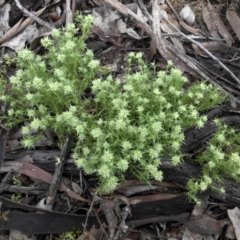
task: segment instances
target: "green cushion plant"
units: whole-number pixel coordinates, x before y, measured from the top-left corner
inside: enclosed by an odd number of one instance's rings
[[[180,164],[184,157],[180,150],[184,140],[184,130],[193,127],[201,128],[207,120],[206,116],[200,113],[222,102],[226,97],[215,87],[204,82],[195,84],[188,88],[184,87],[187,82],[181,71],[177,69],[169,62],[166,71],[157,71],[154,64],[150,65],[146,64],[142,57],[142,53],[130,53],[128,69],[124,83],[108,74],[102,74],[102,68],[99,61],[94,59],[93,51],[87,49],[85,43],[91,28],[92,20],[90,16],[77,16],[81,34],[74,24],[69,24],[65,29],[52,31],[52,38],[46,37],[41,42],[46,51],[43,56],[37,55],[27,49],[18,52],[17,61],[18,70],[15,75],[10,78],[10,86],[6,89],[6,84],[2,84],[0,100],[9,106],[7,115],[3,116],[6,126],[11,127],[26,122],[30,123],[22,128],[23,135],[22,144],[27,148],[33,147],[38,138],[50,127],[57,134],[60,144],[68,134],[74,135],[73,157],[78,167],[83,169],[88,174],[97,174],[99,180],[98,191],[111,191],[115,189],[120,180],[124,180],[127,171],[139,179],[149,183],[153,180],[161,181],[163,177],[160,168],[161,164],[160,157],[166,155],[171,158],[173,165]],[[192,179],[189,183],[189,195],[193,200],[197,192],[205,189],[196,186],[202,183]],[[213,183],[208,178],[208,187]],[[199,160],[200,164],[205,164],[204,160]],[[137,66],[137,71],[131,70]]]

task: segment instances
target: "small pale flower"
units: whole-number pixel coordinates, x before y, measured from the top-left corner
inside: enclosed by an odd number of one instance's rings
[[[52,44],[52,40],[49,39],[49,37],[44,37],[46,38],[41,39],[41,44],[46,48],[50,47]]]
[[[102,82],[101,79],[95,79],[94,81],[93,79],[92,86],[92,90],[95,91],[100,90],[102,86]]]
[[[133,159],[137,161],[140,161],[142,158],[142,152],[138,150],[134,150],[136,151],[133,151]]]
[[[91,130],[91,135],[94,136],[92,137],[96,139],[101,137],[102,136],[102,132],[100,128],[96,128]]]
[[[72,41],[67,41],[66,45],[65,46],[66,50],[70,51],[73,50],[76,44]]]
[[[38,107],[39,112],[42,114],[46,114],[47,112],[47,108],[42,104],[41,103]]]
[[[65,78],[65,75],[63,70],[58,68],[54,70],[54,76],[58,77],[60,79]]]
[[[173,119],[175,119],[175,120],[179,118],[179,113],[177,112],[173,112],[172,115]]]
[[[147,134],[148,136],[148,131],[146,127],[140,127],[139,129],[140,137],[142,138],[146,138]]]
[[[170,86],[168,90],[169,90],[170,93],[175,94],[175,93],[177,90],[174,86]]]
[[[158,153],[158,154],[162,152],[163,148],[162,144],[161,143],[157,143],[154,145],[154,149],[159,152]]]
[[[129,110],[123,109],[121,110],[120,110],[119,114],[119,118],[122,118],[123,119],[128,117],[130,113]]]
[[[214,156],[216,160],[223,160],[225,156],[225,154],[219,150],[217,149],[215,152],[215,156]]]
[[[109,149],[110,144],[106,141],[103,143],[103,148],[105,149]]]
[[[101,158],[103,158],[101,159],[105,162],[111,162],[112,161],[114,157],[112,153],[111,152],[107,150],[108,151],[105,151]]]
[[[33,86],[37,88],[39,88],[43,86],[43,79],[42,79],[38,77],[34,77],[33,82]]]
[[[60,89],[62,86],[63,85],[57,82],[48,82],[48,87],[49,85],[50,90],[55,91],[61,90]]]
[[[30,148],[34,147],[34,141],[32,139],[28,138],[24,138],[21,142],[26,148]]]
[[[124,150],[128,150],[132,148],[132,144],[130,142],[126,141],[125,141],[121,144],[123,145],[121,145]]]
[[[190,112],[190,116],[194,118],[195,120],[198,116],[198,114],[197,110],[193,109],[195,110],[193,110]]]
[[[162,86],[164,83],[163,78],[158,76],[158,79],[157,77],[155,81],[158,86]]]
[[[103,191],[105,191],[109,192],[116,189],[118,183],[118,179],[114,176],[111,176],[111,177],[107,179],[104,181],[105,183],[103,186]]]
[[[205,175],[203,177],[205,182],[206,182],[207,185],[210,185],[212,182],[212,180],[209,176]]]
[[[61,53],[58,53],[57,56],[57,61],[60,62],[60,63],[65,61],[66,55]]]
[[[158,151],[152,148],[150,148],[149,151],[149,155],[151,159],[157,159],[155,158],[159,157],[159,155]]]
[[[144,111],[144,107],[142,106],[138,106],[137,109],[138,112],[141,113]]]
[[[153,89],[153,93],[156,95],[160,95],[161,93],[158,88],[154,88],[156,89]]]
[[[199,85],[199,88],[202,90],[206,90],[207,89],[207,85],[205,83],[201,82]]]
[[[123,171],[126,171],[128,168],[128,161],[124,159],[120,159],[122,160],[118,161],[117,166],[117,168]]]
[[[224,194],[225,192],[225,190],[222,186],[219,190],[220,193]]]
[[[186,112],[186,106],[184,105],[180,105],[178,109],[180,111],[178,112],[184,113],[182,112]]]
[[[151,123],[153,124],[151,126],[153,130],[157,133],[159,133],[162,129],[162,124],[159,120],[158,122]]]
[[[204,126],[204,122],[200,119],[196,121],[196,125],[198,128],[202,128]]]
[[[208,167],[211,169],[215,167],[216,165],[213,161],[209,161],[208,163]]]
[[[176,155],[171,158],[172,160],[173,165],[175,166],[181,163],[181,157],[178,155]]]
[[[192,99],[193,97],[194,99],[194,94],[192,92],[188,92],[187,95],[188,97]]]
[[[34,118],[30,124],[30,126],[33,130],[37,130],[41,128],[42,124],[42,123],[39,119],[35,118]]]
[[[30,130],[28,126],[23,126],[22,129],[22,134],[25,135],[29,135],[30,134]]]
[[[145,167],[145,168],[152,176],[156,175],[154,174],[158,172],[158,170],[155,166],[151,164],[147,164]]]
[[[169,68],[173,67],[173,63],[170,59],[169,61],[168,59],[167,66]]]
[[[26,96],[25,96],[28,101],[32,101],[32,100],[34,97],[34,95],[30,93],[27,93]]]
[[[238,163],[240,161],[240,157],[238,153],[232,153],[230,156],[230,161],[235,162],[233,163]]]
[[[182,129],[181,125],[177,125],[173,127],[173,132],[177,134],[181,133]]]
[[[104,164],[105,165],[100,166],[99,171],[98,169],[98,174],[103,177],[106,178],[108,178],[110,175],[110,171],[108,166]]]
[[[8,109],[8,114],[9,116],[13,116],[15,112],[13,108],[9,108],[11,109]]]
[[[180,143],[176,141],[173,141],[172,144],[172,148],[176,151],[180,149]]]
[[[156,181],[162,181],[163,179],[163,173],[160,171],[158,171],[154,173],[154,176],[153,176]]]
[[[195,95],[196,99],[200,100],[201,99],[203,98],[203,94],[200,92],[196,92]]]
[[[224,142],[226,140],[224,134],[222,133],[218,133],[216,136],[217,140],[220,142]]]
[[[15,76],[11,76],[10,79],[11,84],[15,85],[16,84],[17,86],[20,82],[19,78]]]
[[[52,32],[51,32],[53,37],[58,38],[61,36],[61,32],[57,29],[53,29]]]
[[[75,162],[78,168],[80,168],[84,167],[85,163],[86,160],[83,158],[78,158]]]
[[[91,59],[94,57],[93,51],[88,49],[85,54],[87,55],[85,56]]]
[[[118,119],[116,122],[115,129],[116,127],[116,130],[124,129],[126,127],[126,123],[125,120],[121,119]]]
[[[91,60],[88,65],[89,68],[94,69],[98,68],[100,64],[101,63],[97,60]]]
[[[132,85],[127,83],[126,83],[123,88],[124,90],[128,92],[132,92],[134,89]]]
[[[28,117],[30,117],[31,118],[36,116],[36,111],[32,109],[28,109],[27,112]]]
[[[76,127],[76,131],[78,135],[79,134],[84,133],[84,126],[82,124],[78,124]]]
[[[171,103],[167,103],[166,105],[166,109],[170,109],[172,106],[172,104]]]
[[[206,190],[208,186],[207,185],[204,181],[201,181],[199,185],[201,190],[201,191],[205,191]]]
[[[136,53],[136,56],[135,56],[137,59],[141,59],[143,57],[143,53],[141,52]]]

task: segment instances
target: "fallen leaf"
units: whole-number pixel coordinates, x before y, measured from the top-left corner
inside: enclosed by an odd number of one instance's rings
[[[203,235],[207,235],[218,234],[222,231],[222,228],[219,222],[219,221],[216,220],[212,218],[207,215],[203,214],[203,215],[195,217],[192,217],[190,221],[186,222],[184,222],[184,225],[187,226],[190,231]]]
[[[218,38],[219,39],[224,38],[228,45],[232,45],[233,41],[234,42],[231,35],[226,27],[222,21],[217,11],[216,10],[208,0],[208,5],[202,7],[203,19],[209,31],[214,38]]]
[[[238,14],[236,13],[237,12],[229,9],[228,9],[226,13],[226,16],[233,30],[236,34],[239,40],[240,40],[240,18]]]
[[[238,207],[235,207],[235,208],[231,210],[227,210],[228,215],[235,229],[235,233],[237,240],[240,240],[240,211]]]

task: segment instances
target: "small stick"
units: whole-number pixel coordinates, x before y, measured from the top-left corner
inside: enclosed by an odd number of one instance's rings
[[[53,27],[52,27],[48,24],[39,18],[37,17],[33,14],[23,7],[19,1],[20,0],[15,0],[17,6],[22,12],[28,16],[33,19],[41,25],[45,26],[46,27],[50,30],[53,30]]]
[[[71,140],[71,136],[68,136],[65,141],[61,152],[60,158],[58,157],[55,158],[59,161],[56,164],[56,168],[54,173],[51,185],[50,185],[48,193],[46,199],[46,204],[52,207],[54,205],[58,188],[61,181],[61,179],[64,167],[67,157],[70,148]]]

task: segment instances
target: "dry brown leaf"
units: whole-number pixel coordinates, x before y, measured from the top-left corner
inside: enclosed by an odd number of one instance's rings
[[[216,234],[220,234],[222,230],[222,228],[219,222],[219,221],[216,220],[212,218],[207,215],[203,214],[202,216],[192,217],[190,221],[186,222],[184,222],[184,225],[187,226],[190,231],[203,235],[209,235]]]
[[[229,217],[235,229],[235,233],[237,240],[240,240],[240,211],[238,207],[233,208],[235,209],[229,210],[231,209],[227,210],[227,212]]]
[[[240,40],[240,18],[238,14],[236,13],[237,12],[229,9],[228,9],[226,13],[226,16],[233,30],[236,34],[239,40]]]
[[[23,31],[27,26],[31,25],[34,21],[32,18],[29,17],[23,21],[23,19],[19,20],[19,22],[17,23],[7,32],[0,38],[0,44],[1,44],[6,41],[15,36],[19,33]],[[35,16],[40,16],[45,9],[44,7],[43,9],[41,9],[35,13]]]
[[[224,38],[228,45],[232,45],[233,41],[234,42],[232,37],[228,30],[222,21],[218,13],[215,8],[214,8],[210,2],[209,1],[207,6],[203,6],[202,10],[203,14],[203,19],[209,31],[214,38]]]
[[[165,20],[162,20],[160,25],[162,30],[167,33],[169,34],[174,33],[176,33],[176,30],[171,27]],[[185,50],[179,38],[178,37],[174,37],[170,36],[171,39],[175,47],[179,49],[181,52],[185,54]],[[178,22],[169,15],[166,16],[171,23],[177,28],[179,29],[179,25]]]
[[[42,181],[51,184],[52,182],[53,176],[49,173],[42,169],[30,163],[22,162],[19,168],[20,169],[14,169],[15,172],[27,175],[28,176]],[[59,189],[62,191],[67,193],[69,197],[73,198],[77,200],[85,202],[90,202],[77,194],[70,189],[62,182],[60,182],[60,184]]]
[[[90,233],[86,232],[85,231],[82,235],[77,238],[77,240],[97,240],[95,238],[90,235]]]
[[[159,52],[166,61],[171,60],[177,68],[178,68],[184,72],[188,72],[192,74],[194,74],[193,70],[182,61],[176,54],[169,50],[169,47],[166,46],[172,45],[163,38],[161,33],[160,24],[160,15],[162,16],[166,16],[166,12],[162,10],[160,10],[157,0],[153,0],[153,7],[152,11],[153,19],[153,27],[152,25],[153,31],[151,45],[152,52],[154,52],[155,48],[157,48]]]
[[[2,37],[5,32],[7,32],[10,27],[9,26],[9,14],[11,7],[11,5],[7,3],[3,6],[1,6],[0,11],[0,37]]]
[[[141,202],[147,202],[163,200],[169,199],[181,196],[183,194],[179,193],[181,194],[172,194],[162,193],[158,193],[160,194],[153,195],[139,196],[128,198],[130,205],[135,204],[137,204]]]
[[[203,35],[200,29],[197,29],[192,27],[188,25],[182,20],[180,18],[179,22],[182,27],[189,32],[196,35],[197,36],[203,36]]]
[[[191,231],[186,227],[183,234],[182,239],[183,240],[202,240],[203,238],[203,236],[197,233],[195,233]]]

